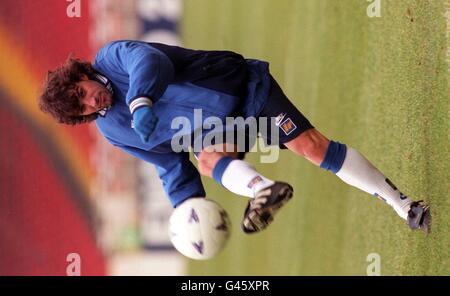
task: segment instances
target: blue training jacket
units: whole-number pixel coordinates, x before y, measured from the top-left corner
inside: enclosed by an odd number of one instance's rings
[[[190,161],[188,152],[174,152],[170,145],[172,137],[181,130],[171,128],[172,119],[181,115],[190,121],[192,128],[185,133],[192,133],[194,129],[200,127],[194,125],[194,109],[201,109],[203,117],[215,116],[225,122],[225,117],[230,116],[257,117],[267,100],[270,86],[269,66],[267,62],[251,59],[244,59],[241,55],[228,51],[209,51],[195,50],[155,43],[124,40],[111,42],[100,49],[93,64],[94,69],[110,80],[113,90],[113,104],[104,117],[98,117],[96,121],[97,127],[110,143],[143,160],[155,165],[160,178],[173,206],[190,197],[206,196],[198,171]],[[129,105],[135,100],[142,97],[149,98],[153,103],[152,108],[159,120],[155,130],[148,143],[143,143],[132,127],[132,116]]]

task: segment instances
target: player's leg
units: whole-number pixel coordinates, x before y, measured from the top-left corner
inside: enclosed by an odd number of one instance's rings
[[[203,175],[213,178],[215,181],[234,193],[251,198],[246,208],[243,221],[241,225],[242,229],[245,233],[253,233],[266,228],[273,220],[274,213],[292,197],[293,189],[288,183],[274,181],[269,179],[257,172],[255,168],[247,162],[241,159],[243,155],[236,152],[236,146],[224,144],[224,146],[218,145],[210,146],[202,150],[200,154],[197,154],[199,168],[199,172]],[[225,152],[223,147],[229,147]]]
[[[254,167],[247,162],[239,158],[244,155],[237,152],[237,147],[232,144],[217,144],[205,148],[197,155],[199,172],[203,175],[212,178],[227,189],[236,194],[248,197],[253,198],[256,192],[263,188],[275,183],[271,180],[258,173]]]
[[[346,183],[377,197],[383,200],[395,210],[399,216],[408,221],[412,229],[421,228],[428,233],[430,215],[429,208],[410,199],[400,191],[396,187],[391,181],[372,164],[360,153],[354,149],[338,142],[330,141],[318,131],[313,128],[303,133],[292,140],[284,144],[288,149],[326,170],[329,170]]]
[[[278,133],[270,133],[271,138],[275,134],[279,145],[282,149],[287,148],[317,165],[334,173],[346,183],[385,200],[403,219],[407,220],[412,229],[420,228],[427,232],[429,231],[430,214],[429,207],[413,201],[400,192],[387,177],[386,177],[359,152],[338,142],[330,141],[312,126],[308,120],[289,100],[278,85],[273,79],[271,93],[267,103],[261,114],[263,116],[277,118]],[[269,125],[268,130],[275,128]],[[269,140],[273,142],[274,138]]]
[[[327,138],[314,128],[310,128],[302,133],[292,140],[287,142],[283,143],[288,149],[301,156],[305,158],[315,165],[320,166],[324,159],[330,142]]]

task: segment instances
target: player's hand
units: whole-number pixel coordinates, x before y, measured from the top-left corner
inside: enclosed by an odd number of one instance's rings
[[[156,127],[158,121],[157,117],[150,106],[144,106],[137,109],[133,114],[134,129],[136,133],[140,136],[142,142],[148,143],[149,139],[151,135],[154,131]]]

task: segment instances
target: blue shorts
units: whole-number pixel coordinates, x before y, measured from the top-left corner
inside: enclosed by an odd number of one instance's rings
[[[284,144],[292,140],[308,129],[314,128],[307,118],[296,108],[283,92],[276,80],[271,75],[271,87],[267,101],[261,111],[257,116],[258,129],[259,135],[264,141],[265,145],[277,145],[282,149],[288,149]],[[248,130],[240,130],[233,127],[234,135],[234,144],[240,144],[236,139],[240,136],[246,139],[243,145],[237,145],[239,149],[238,159],[243,159],[246,152],[250,151],[257,139],[257,135],[248,134]],[[198,158],[199,151],[193,154]],[[278,134],[274,133],[274,129],[278,129]],[[265,121],[260,119],[265,117]],[[201,137],[203,138],[208,132]],[[224,135],[223,139],[227,139]]]
[[[275,126],[267,119],[268,123],[266,127],[267,131],[267,138],[263,135],[266,145],[272,145],[272,140],[274,136],[272,132],[273,128],[278,128],[278,136],[275,140],[281,149],[287,149],[284,144],[294,139],[305,131],[314,127],[309,121],[292,103],[283,92],[281,88],[273,77],[271,75],[271,87],[268,99],[258,117],[275,118]]]

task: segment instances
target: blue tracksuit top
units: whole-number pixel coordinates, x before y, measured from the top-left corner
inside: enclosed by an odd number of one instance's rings
[[[190,161],[188,152],[174,152],[170,145],[172,136],[181,130],[171,128],[172,119],[179,116],[187,118],[191,123],[190,133],[200,126],[194,126],[194,109],[201,109],[203,118],[214,116],[225,122],[225,117],[230,116],[257,117],[267,100],[270,86],[269,66],[267,62],[251,59],[244,59],[241,55],[228,51],[210,51],[194,50],[161,44],[127,40],[110,42],[98,51],[93,64],[94,69],[109,79],[113,89],[113,104],[104,117],[97,117],[96,124],[99,130],[110,143],[143,160],[155,165],[159,176],[173,206],[190,197],[202,197],[206,196],[198,171]],[[152,107],[159,120],[154,132],[150,137],[149,143],[143,143],[131,126],[132,118],[129,107],[132,101],[140,97],[148,97],[153,103]]]

